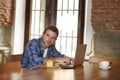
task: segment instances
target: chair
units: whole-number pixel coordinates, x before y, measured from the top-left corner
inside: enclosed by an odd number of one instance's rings
[[[21,69],[21,65],[20,61],[22,56],[21,54],[16,54],[18,55],[10,55],[6,56],[6,62],[5,63],[1,63],[0,66],[0,72],[8,72],[11,71],[9,72],[14,71],[20,71]]]
[[[6,62],[10,62],[21,61],[22,55],[23,54],[19,54],[15,55],[10,55],[6,57]]]
[[[5,55],[4,50],[0,50],[1,59],[1,63],[4,63],[5,61],[6,56]]]

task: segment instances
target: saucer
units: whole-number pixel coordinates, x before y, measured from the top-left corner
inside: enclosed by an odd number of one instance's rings
[[[107,70],[111,68],[111,66],[105,67],[99,66],[99,68],[101,68],[103,70]]]

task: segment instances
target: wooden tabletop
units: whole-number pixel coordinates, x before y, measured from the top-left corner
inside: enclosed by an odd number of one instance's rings
[[[114,62],[111,66],[111,69],[109,70],[101,70],[98,65],[98,63],[96,63],[84,62],[84,65],[82,66],[80,66],[74,69],[62,69],[58,67],[49,68],[41,67],[36,68],[32,70],[29,68],[21,69],[19,68],[14,70],[6,71],[0,71],[0,80],[119,80],[120,78],[120,65],[118,64],[114,64]]]

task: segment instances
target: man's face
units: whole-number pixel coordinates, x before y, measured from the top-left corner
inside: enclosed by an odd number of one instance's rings
[[[54,32],[50,30],[47,30],[44,34],[43,32],[42,39],[43,43],[42,44],[44,48],[46,48],[55,43],[55,42],[57,38],[57,34]]]

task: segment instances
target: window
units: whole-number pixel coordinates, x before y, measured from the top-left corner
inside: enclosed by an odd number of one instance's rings
[[[78,11],[79,5],[78,7],[79,1],[80,0],[58,0],[57,11],[57,26],[60,32],[58,39],[56,42],[56,46],[59,51],[62,51],[60,52],[69,56],[74,57],[75,50],[76,50],[77,39],[77,35],[78,19]]]
[[[33,38],[37,38],[41,36],[46,24],[51,24],[55,25],[58,27],[60,33],[56,42],[56,47],[58,50],[59,51],[63,54],[65,54],[69,56],[74,57],[74,54],[76,49],[76,45],[78,42],[80,37],[82,38],[80,39],[84,39],[81,37],[83,37],[83,33],[80,35],[79,33],[83,31],[77,29],[84,29],[79,26],[85,26],[78,23],[82,23],[84,22],[80,22],[83,20],[79,19],[80,14],[79,13],[79,6],[80,8],[79,3],[85,0],[31,0],[32,7],[31,8],[29,7],[31,9],[30,11],[31,15],[29,15],[30,19],[29,40]],[[54,23],[54,21],[51,20],[54,19],[55,21],[55,24]],[[47,12],[51,15],[46,14]],[[78,22],[78,19],[80,20],[82,20]],[[55,13],[56,11],[56,15]],[[45,16],[47,15],[47,17]]]
[[[28,39],[37,38],[41,36],[44,29],[45,17],[45,1],[47,0],[32,0],[32,8],[31,13],[32,11],[31,15],[31,19],[30,32],[30,38]]]

